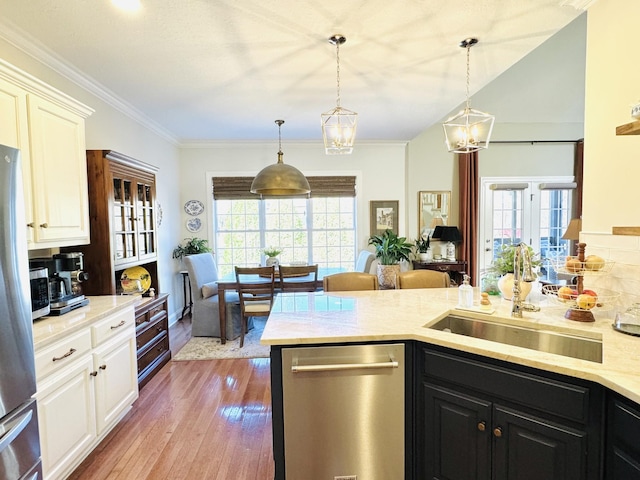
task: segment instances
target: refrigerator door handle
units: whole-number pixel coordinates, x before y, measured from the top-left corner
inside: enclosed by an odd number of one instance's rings
[[[292,373],[311,372],[336,371],[340,371],[358,369],[369,369],[392,368],[398,368],[399,364],[394,358],[390,357],[389,362],[363,363],[335,364],[307,365],[301,366],[302,365],[292,364],[291,369]]]
[[[13,441],[27,426],[30,422],[32,418],[33,414],[33,410],[26,411],[26,413],[12,421],[6,427],[10,430],[0,438],[0,455]]]

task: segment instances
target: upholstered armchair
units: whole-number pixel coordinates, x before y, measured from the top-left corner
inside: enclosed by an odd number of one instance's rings
[[[192,315],[192,336],[220,337],[220,328],[217,279],[218,275],[217,267],[212,253],[203,253],[183,257],[189,277],[193,304]],[[226,336],[229,341],[241,335],[241,320],[238,294],[234,292],[226,292]],[[253,326],[250,318],[249,329]]]

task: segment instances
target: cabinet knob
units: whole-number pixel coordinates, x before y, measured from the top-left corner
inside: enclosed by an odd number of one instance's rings
[[[104,364],[98,367],[100,368],[98,369],[102,370],[106,370],[107,366],[108,365]]]
[[[44,222],[46,223],[41,224],[40,227],[43,228],[48,228],[48,223]]]
[[[501,427],[495,427],[493,431],[494,436],[498,438],[502,437],[502,431]]]
[[[92,377],[93,377],[97,376],[98,372],[97,371],[93,371],[92,373],[91,371],[89,375]]]
[[[27,227],[32,228],[34,228],[34,224],[35,223],[31,222],[27,224]]]
[[[483,421],[482,421],[477,424],[478,431],[484,432],[486,429],[486,423]]]

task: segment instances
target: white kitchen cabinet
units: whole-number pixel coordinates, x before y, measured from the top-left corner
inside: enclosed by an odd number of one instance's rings
[[[21,153],[21,158],[25,203],[25,219],[27,225],[34,225],[31,182],[31,162],[28,131],[26,91],[12,83],[0,78],[0,126],[0,144],[20,149]],[[30,246],[33,242],[34,229],[27,226],[27,240]]]
[[[50,480],[66,478],[98,444],[126,413],[138,396],[134,308],[131,306],[87,325],[47,346],[35,351],[36,366],[38,414],[44,478]]]
[[[5,62],[0,61],[0,117],[3,127],[0,137],[0,143],[20,149],[23,163],[23,177],[28,234],[29,249],[51,248],[89,243],[88,189],[85,150],[85,119],[93,110]]]

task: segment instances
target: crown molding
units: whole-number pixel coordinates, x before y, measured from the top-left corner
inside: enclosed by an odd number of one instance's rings
[[[179,141],[173,134],[91,77],[82,72],[29,34],[8,21],[0,19],[0,37],[7,42],[52,70],[95,96],[107,104],[143,126],[162,138],[175,145],[179,145]]]

